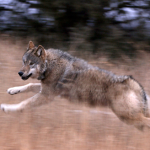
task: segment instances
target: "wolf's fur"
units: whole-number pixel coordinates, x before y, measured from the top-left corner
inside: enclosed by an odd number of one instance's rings
[[[8,93],[13,95],[18,93],[30,91],[37,92],[36,95],[18,104],[1,104],[1,109],[6,112],[13,111],[20,111],[24,109],[33,105],[41,105],[42,103],[46,103],[53,100],[55,96],[62,95],[60,96],[65,97],[71,101],[85,102],[93,106],[109,106],[119,119],[129,124],[133,125],[139,129],[141,129],[145,126],[150,127],[150,122],[148,109],[148,96],[146,96],[145,92],[141,85],[134,79],[130,76],[118,76],[108,71],[93,66],[89,64],[83,60],[72,56],[65,52],[59,50],[51,49],[46,50],[40,45],[36,48],[30,40],[29,45],[27,50],[23,56],[23,67],[19,73],[23,80],[29,79],[29,77],[38,79],[42,83],[31,83],[25,86],[15,87],[8,89]]]

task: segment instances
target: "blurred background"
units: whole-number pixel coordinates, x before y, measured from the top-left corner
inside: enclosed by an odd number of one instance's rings
[[[7,94],[7,89],[14,86],[18,86],[37,81],[30,79],[26,81],[21,80],[17,73],[20,69],[22,65],[22,56],[26,49],[30,39],[37,45],[43,45],[46,49],[51,47],[67,51],[73,55],[84,59],[93,65],[109,70],[120,75],[131,75],[142,84],[147,93],[150,95],[150,87],[149,83],[150,79],[150,15],[150,0],[75,0],[77,1],[64,0],[0,0],[0,103],[17,103],[33,95],[33,93],[13,95],[13,96]],[[108,108],[90,108],[83,105],[71,104],[64,99],[58,97],[50,104],[28,110],[21,113],[12,113],[7,114],[1,111],[0,114],[0,150],[64,150],[72,149],[73,150],[146,150],[150,150],[150,130],[146,129],[142,132],[121,122]]]
[[[71,1],[67,0],[24,0],[0,0],[0,31],[12,35],[24,37],[31,36],[35,37],[38,42],[48,47],[49,46],[59,48],[67,48],[83,51],[90,51],[94,53],[100,51],[111,52],[115,57],[119,53],[125,53],[132,56],[136,49],[141,49],[136,46],[141,46],[144,50],[149,50],[150,38],[150,1],[148,0],[82,0]]]

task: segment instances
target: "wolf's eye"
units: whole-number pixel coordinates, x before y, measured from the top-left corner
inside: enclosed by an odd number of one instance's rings
[[[31,61],[29,65],[33,65],[35,63],[32,62]]]

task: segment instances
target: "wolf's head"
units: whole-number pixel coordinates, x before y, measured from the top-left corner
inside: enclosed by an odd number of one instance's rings
[[[27,51],[24,54],[22,58],[23,63],[23,67],[22,68],[18,73],[21,77],[23,80],[27,80],[29,77],[39,79],[37,80],[41,80],[45,78],[44,73],[45,75],[46,67],[46,52],[44,48],[42,48],[44,47],[40,45],[37,47],[36,48],[31,40],[28,45]]]

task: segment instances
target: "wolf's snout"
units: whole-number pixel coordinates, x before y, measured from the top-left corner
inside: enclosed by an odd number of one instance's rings
[[[20,71],[17,73],[21,76],[25,73],[22,72]]]

